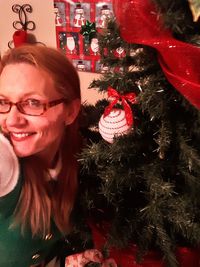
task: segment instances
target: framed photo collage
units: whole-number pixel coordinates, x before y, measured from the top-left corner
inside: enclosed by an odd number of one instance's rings
[[[74,65],[78,71],[84,71],[102,73],[104,72],[104,67],[100,63],[99,52],[98,39],[94,37],[88,43],[87,38],[80,34],[81,28],[87,21],[91,23],[95,22],[96,28],[97,31],[101,31],[105,26],[106,19],[113,16],[113,12],[111,0],[98,1],[98,0],[85,0],[80,1],[62,0],[55,0],[54,3],[55,23],[56,31],[57,47],[62,49],[66,56],[71,59]]]

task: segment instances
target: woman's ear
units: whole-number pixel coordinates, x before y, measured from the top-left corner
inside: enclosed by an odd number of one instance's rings
[[[66,105],[66,116],[65,123],[66,125],[70,125],[75,120],[79,113],[81,105],[81,100],[79,99],[75,99],[70,102],[70,103]]]

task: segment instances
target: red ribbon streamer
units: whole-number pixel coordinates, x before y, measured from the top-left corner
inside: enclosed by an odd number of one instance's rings
[[[115,98],[109,105],[105,110],[104,113],[104,117],[110,114],[111,111],[117,102],[120,100],[122,101],[122,104],[124,108],[126,120],[127,121],[127,125],[130,125],[130,127],[133,123],[133,117],[131,108],[127,101],[131,102],[132,104],[136,103],[136,94],[134,93],[128,93],[124,95],[120,95],[114,88],[110,87],[108,87],[108,97],[112,97]]]
[[[193,105],[200,110],[200,66],[199,62],[200,54],[200,48],[173,38],[172,33],[164,27],[161,14],[159,14],[151,0],[123,0],[123,5],[121,4],[121,0],[113,0],[113,5],[116,17],[119,23],[121,36],[125,40],[130,43],[136,43],[150,46],[156,49],[158,53],[158,59],[164,73],[169,82]]]

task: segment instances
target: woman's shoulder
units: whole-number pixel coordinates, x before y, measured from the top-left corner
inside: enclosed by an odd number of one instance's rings
[[[0,197],[6,196],[8,194],[13,191],[17,184],[19,176],[20,170],[19,161],[9,140],[1,133],[0,134],[0,149],[1,147],[0,154]]]
[[[22,187],[23,181],[23,176],[21,172],[18,176],[18,177],[14,186],[9,192],[4,195],[0,197],[0,219],[3,215],[3,217],[6,217],[12,214],[13,214],[19,199]]]
[[[13,215],[6,217],[0,217],[0,229],[1,233],[0,238],[0,266],[14,267],[16,266],[25,267],[37,264],[39,264],[45,260],[50,254],[51,258],[55,256],[54,252],[57,246],[57,242],[63,237],[59,230],[52,223],[52,227],[50,232],[43,237],[38,235],[33,237],[30,229],[26,228],[22,234],[20,225],[16,224],[13,225]]]

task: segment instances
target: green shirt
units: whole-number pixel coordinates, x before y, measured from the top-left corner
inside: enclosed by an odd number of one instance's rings
[[[20,226],[11,226],[13,219],[13,213],[19,198],[22,186],[22,177],[20,177],[18,182],[16,186],[13,191],[6,195],[0,198],[0,267],[28,267],[32,265],[41,263],[49,254],[55,245],[58,240],[62,238],[61,234],[52,222],[51,232],[44,238],[38,237],[32,238],[32,235],[30,229],[27,229],[23,236],[21,232]]]

